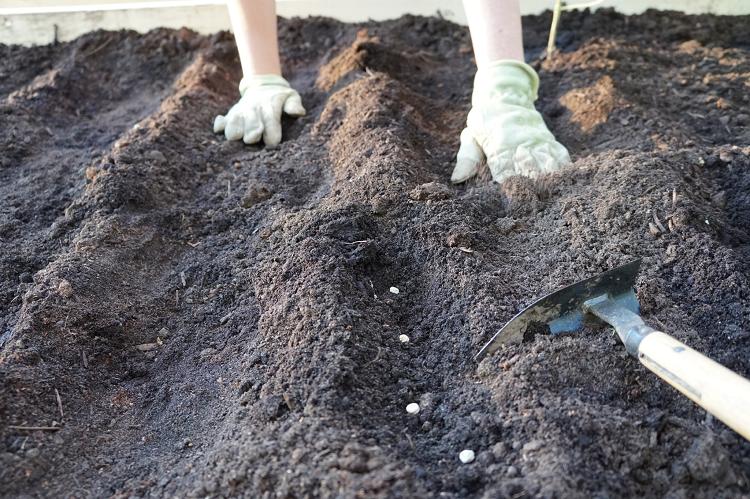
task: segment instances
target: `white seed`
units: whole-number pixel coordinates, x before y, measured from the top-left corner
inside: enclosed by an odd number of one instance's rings
[[[418,414],[420,410],[420,407],[418,403],[411,403],[406,406],[406,409],[407,413],[412,414]]]
[[[459,458],[462,463],[467,464],[473,462],[475,458],[475,454],[473,450],[465,449],[466,450],[462,450],[459,454]]]
[[[400,335],[399,336],[399,340],[403,343],[408,343],[410,340],[409,336],[405,335],[406,334],[402,334]]]
[[[394,294],[399,294],[400,292],[399,288],[393,286],[391,287],[390,287],[389,291]]]

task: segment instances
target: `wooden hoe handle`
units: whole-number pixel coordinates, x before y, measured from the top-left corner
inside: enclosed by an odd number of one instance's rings
[[[737,432],[750,441],[750,381],[687,346],[665,333],[656,331],[646,335],[638,346],[638,358],[642,364],[672,386]]]

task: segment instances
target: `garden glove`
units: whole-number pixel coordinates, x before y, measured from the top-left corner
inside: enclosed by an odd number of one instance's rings
[[[215,133],[223,132],[228,140],[242,140],[247,144],[257,143],[262,138],[266,146],[271,147],[278,145],[282,138],[281,121],[282,111],[291,116],[301,116],[305,114],[299,93],[291,88],[288,82],[279,75],[271,74],[267,75],[258,75],[242,79],[239,87],[241,98],[229,111],[226,116],[220,115],[215,118],[213,128]]]
[[[466,128],[462,131],[456,164],[450,180],[455,183],[463,182],[476,174],[481,163],[486,160],[494,180],[500,182],[513,175],[522,175],[532,177],[559,169],[571,161],[567,149],[556,140],[533,105],[537,97],[539,79],[534,69],[524,63],[511,60],[500,60],[478,70],[475,79],[472,100],[472,108],[468,115]]]

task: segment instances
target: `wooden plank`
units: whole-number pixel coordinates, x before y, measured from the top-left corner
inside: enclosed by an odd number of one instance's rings
[[[210,33],[231,28],[224,0],[163,0],[151,1],[114,2],[91,4],[41,6],[37,5],[0,8],[0,43],[29,45],[51,43],[56,39],[60,41],[71,40],[87,32],[97,29],[117,30],[128,29],[144,32],[157,27],[179,28],[184,26],[201,33]],[[398,17],[407,12],[424,15],[434,15],[438,13],[455,22],[465,23],[460,0],[413,0],[407,7],[402,0],[382,0],[375,2],[358,3],[347,0],[282,0],[277,2],[277,12],[284,17],[305,17],[311,15],[332,17],[348,22],[358,22],[370,19],[381,20]]]
[[[210,33],[230,28],[224,0],[132,0],[125,2],[112,0],[4,0],[0,13],[0,43],[29,45],[50,43],[55,40],[66,41],[96,29],[133,29],[141,33],[157,27],[179,28],[184,26],[202,33]],[[277,0],[278,15],[286,17],[317,15],[331,17],[348,22],[396,18],[406,13],[432,15],[439,13],[445,18],[461,24],[466,24],[460,0],[372,0],[366,1],[344,0]],[[625,13],[637,13],[652,7],[677,10],[689,13],[750,14],[750,2],[741,0],[627,0],[605,0],[600,6],[613,6]],[[552,0],[525,0],[522,4],[524,14],[538,13],[552,5]]]
[[[159,27],[179,28],[185,26],[202,33],[209,33],[227,29],[229,25],[229,19],[225,5],[208,5],[182,7],[136,8],[47,13],[33,13],[9,15],[0,15],[0,43],[9,44],[36,45],[71,40],[87,32],[97,29],[113,30],[132,29],[142,32]]]

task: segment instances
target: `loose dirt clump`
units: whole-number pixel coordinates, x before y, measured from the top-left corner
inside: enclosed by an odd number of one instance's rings
[[[747,17],[695,17],[657,12],[629,17],[606,11],[566,14],[554,59],[540,62],[550,14],[524,19],[527,51],[542,80],[539,108],[556,136],[571,149],[574,165],[538,181],[513,177],[500,187],[484,176],[455,187],[448,179],[469,103],[474,69],[468,30],[436,18],[406,17],[391,22],[348,25],[325,19],[280,21],[283,67],[308,108],[307,117],[284,122],[284,142],[275,150],[227,142],[211,132],[211,119],[234,103],[240,73],[235,47],[227,32],[206,38],[187,31],[93,32],[69,43],[31,48],[1,46],[0,95],[0,495],[11,497],[700,497],[739,497],[750,493],[750,444],[639,366],[605,327],[556,338],[541,333],[476,365],[472,357],[494,332],[532,300],[561,286],[639,257],[644,261],[637,287],[645,319],[744,375],[750,376],[750,174]],[[462,450],[473,450],[476,459],[464,465],[458,458]],[[409,403],[419,403],[419,414],[406,413]]]

